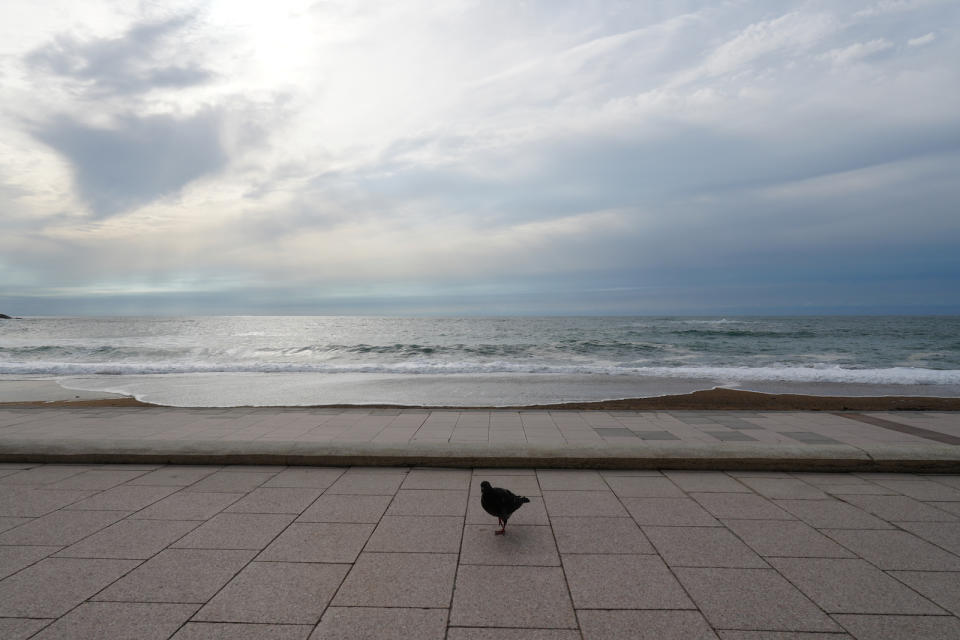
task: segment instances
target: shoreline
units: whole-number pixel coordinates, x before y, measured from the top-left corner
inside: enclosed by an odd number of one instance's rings
[[[324,408],[448,410],[453,411],[485,410],[490,411],[550,410],[555,411],[661,411],[665,410],[740,411],[748,410],[783,411],[960,411],[960,397],[886,396],[825,396],[748,391],[719,387],[713,389],[673,395],[580,402],[502,406],[413,405],[380,403],[370,404],[264,405],[243,405],[232,408],[265,408],[313,409]],[[146,403],[132,397],[115,394],[102,394],[103,397],[45,400],[1,401],[0,407],[166,407],[166,405]],[[187,409],[221,409],[226,407],[176,407]]]

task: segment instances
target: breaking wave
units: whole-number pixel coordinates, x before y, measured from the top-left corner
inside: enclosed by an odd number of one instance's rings
[[[458,374],[533,374],[638,376],[664,378],[706,379],[732,383],[761,381],[853,383],[908,385],[960,385],[960,370],[938,370],[908,367],[897,367],[877,369],[852,369],[835,365],[803,366],[733,367],[710,366],[638,367],[588,364],[580,365],[565,365],[500,361],[478,362],[411,361],[386,364],[360,364],[236,362],[228,363],[195,362],[187,363],[127,363],[111,362],[87,363],[43,362],[21,363],[0,362],[0,374],[53,376],[190,374],[199,373],[280,373],[441,375]]]

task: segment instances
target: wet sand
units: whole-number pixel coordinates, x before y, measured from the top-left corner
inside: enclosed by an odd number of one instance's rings
[[[342,408],[346,407],[471,410],[622,410],[693,410],[834,411],[887,411],[900,410],[923,411],[960,411],[960,398],[952,397],[889,396],[868,397],[860,396],[822,396],[797,394],[767,393],[720,388],[689,393],[654,397],[582,402],[491,407],[487,406],[446,406],[379,404],[333,404],[311,405],[316,408]],[[82,392],[62,389],[52,381],[25,381],[21,387],[11,388],[12,382],[5,383],[0,398],[0,405],[11,406],[141,407],[158,406],[139,401],[134,398],[103,392]],[[36,395],[46,392],[40,399]]]

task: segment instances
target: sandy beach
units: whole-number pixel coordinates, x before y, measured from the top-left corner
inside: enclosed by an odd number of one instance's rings
[[[361,407],[373,408],[396,407],[433,409],[532,410],[754,410],[779,411],[960,411],[960,397],[888,396],[828,396],[782,393],[767,393],[721,388],[712,389],[653,397],[630,398],[589,402],[575,402],[502,406],[464,406],[379,403],[375,404],[317,404],[300,406],[327,407]],[[132,397],[114,393],[65,389],[54,380],[17,380],[13,381],[0,381],[0,405],[45,405],[91,407],[122,406],[163,406],[140,401]]]

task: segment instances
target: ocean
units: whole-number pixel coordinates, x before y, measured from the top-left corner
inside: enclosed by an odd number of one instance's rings
[[[960,396],[960,317],[556,317],[512,318],[254,317],[85,318],[41,317],[0,321],[0,380],[53,379],[65,388],[128,394],[146,402],[176,406],[242,406],[348,404],[499,406],[658,396],[717,387],[824,395],[897,395]]]

